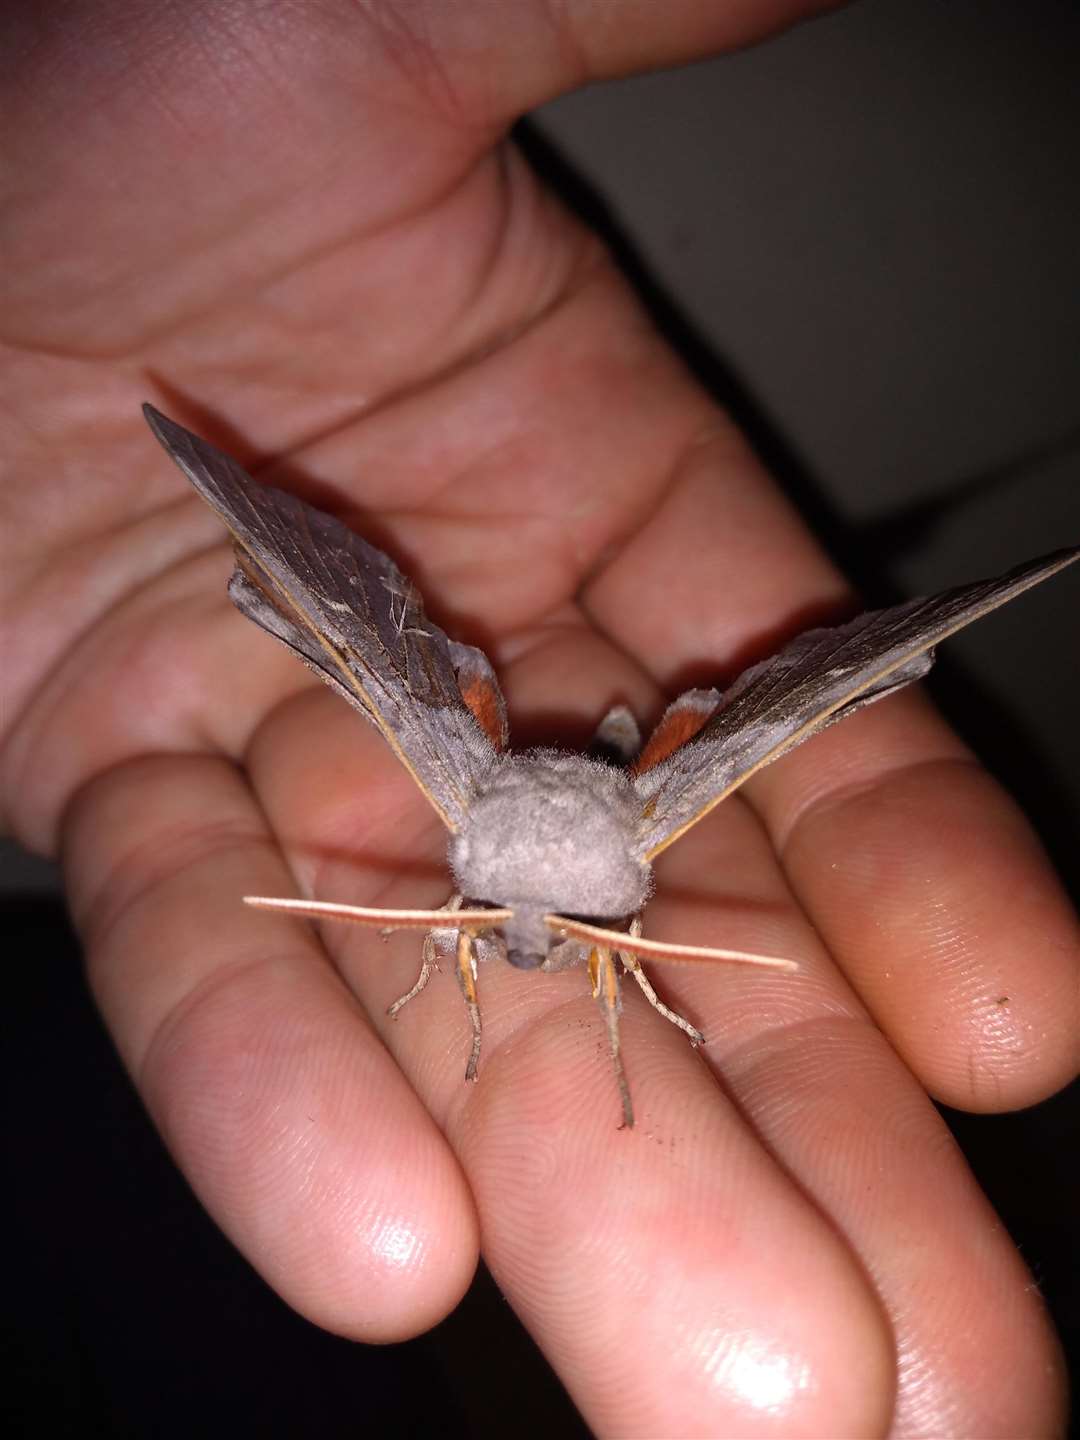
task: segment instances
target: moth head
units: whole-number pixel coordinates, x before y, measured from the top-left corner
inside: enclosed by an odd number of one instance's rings
[[[564,917],[528,906],[515,910],[510,919],[498,927],[505,958],[516,968],[530,970],[536,969],[557,970],[577,963],[583,958],[581,942],[569,939],[556,923]],[[621,923],[621,918],[611,923]]]

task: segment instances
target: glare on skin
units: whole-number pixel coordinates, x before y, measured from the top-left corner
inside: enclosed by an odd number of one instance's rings
[[[703,1359],[702,1371],[724,1395],[738,1398],[747,1408],[758,1413],[782,1413],[788,1410],[796,1396],[811,1386],[809,1365],[758,1336],[735,1336],[719,1328],[703,1334],[699,1343]]]
[[[413,1268],[423,1247],[423,1241],[414,1229],[397,1220],[388,1219],[370,1236],[369,1246],[372,1259],[390,1269],[402,1270]]]

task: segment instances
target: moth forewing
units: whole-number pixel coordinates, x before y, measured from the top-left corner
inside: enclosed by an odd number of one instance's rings
[[[229,593],[240,610],[301,657],[322,678],[373,721],[449,830],[459,826],[496,750],[464,701],[454,661],[454,643],[424,614],[415,588],[391,560],[333,517],[274,487],[258,484],[228,456],[147,405],[144,415],[164,449],[231,530],[239,563]]]
[[[451,832],[448,861],[461,890],[440,910],[391,911],[322,901],[246,896],[250,905],[314,919],[425,930],[420,973],[412,988],[389,1008],[392,1016],[426,987],[441,952],[452,958],[473,1031],[466,1078],[476,1079],[481,1039],[477,962],[498,957],[548,972],[583,962],[604,1018],[626,1126],[634,1120],[621,1054],[619,966],[630,972],[653,1008],[698,1044],[704,1037],[658,998],[641,966],[641,957],[686,963],[723,960],[788,969],[798,968],[785,958],[644,939],[639,914],[651,893],[651,860],[757,770],[860,706],[884,697],[925,673],[941,640],[1080,558],[1080,547],[1038,559],[1004,576],[859,617],[845,626],[808,632],[739,678],[723,696],[715,690],[691,691],[674,702],[634,761],[637,726],[621,706],[602,721],[597,743],[620,764],[549,750],[507,754],[506,710],[491,663],[481,651],[451,640],[426,616],[417,590],[390,559],[335,519],[284,492],[257,483],[227,456],[147,405],[144,411],[157,439],[233,534],[238,562],[228,593],[244,614],[278,639],[377,727]]]
[[[866,612],[845,625],[804,632],[773,657],[743,673],[720,700],[715,711],[686,742],[654,766],[637,772],[634,783],[642,800],[638,850],[649,862],[764,766],[862,706],[880,700],[927,674],[933,663],[935,647],[951,635],[1080,559],[1080,546],[1030,561],[1005,575],[959,587],[884,610]]]

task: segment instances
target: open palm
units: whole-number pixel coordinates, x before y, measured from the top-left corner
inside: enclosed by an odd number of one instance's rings
[[[601,1024],[583,975],[481,971],[485,1047],[479,1086],[462,1084],[469,1023],[446,978],[391,1023],[384,1009],[414,978],[417,940],[314,931],[242,908],[241,894],[305,892],[360,904],[433,905],[445,899],[444,832],[378,736],[227,604],[228,551],[220,525],[181,482],[143,426],[138,403],[149,398],[265,476],[342,515],[404,564],[445,629],[487,648],[499,667],[519,739],[581,742],[616,700],[648,717],[679,673],[711,656],[719,675],[845,592],[733,427],[665,350],[598,243],[545,194],[503,135],[514,114],[574,83],[734,45],[813,6],[731,5],[490,6],[132,7],[116,1],[14,15],[7,60],[20,171],[6,210],[5,725],[1,758],[6,823],[27,844],[60,854],[98,1000],[152,1113],[207,1208],[273,1285],[316,1322],[365,1340],[410,1336],[441,1318],[469,1284],[478,1249],[597,1431],[622,1434],[1044,1433],[1062,1403],[1055,1348],[1029,1280],[925,1096],[990,1110],[1037,1100],[1076,1068],[1076,926],[1024,821],[921,699],[908,693],[865,712],[769,769],[662,857],[649,927],[666,937],[792,956],[795,978],[715,969],[664,972],[664,991],[710,1040],[700,1053],[630,994],[622,1034],[639,1126],[623,1132]]]

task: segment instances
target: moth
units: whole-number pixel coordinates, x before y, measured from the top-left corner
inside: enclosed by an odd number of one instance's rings
[[[827,726],[925,676],[939,642],[1080,558],[1080,547],[1059,551],[996,577],[863,615],[839,627],[810,630],[740,676],[727,691],[692,689],[672,702],[644,746],[629,710],[618,706],[600,723],[598,742],[614,760],[550,749],[510,751],[505,704],[490,662],[481,650],[452,640],[425,615],[420,594],[392,560],[334,518],[281,490],[257,483],[226,455],[147,404],[143,412],[162,446],[232,532],[236,565],[228,591],[238,609],[283,644],[377,728],[449,830],[448,860],[455,893],[441,910],[384,910],[302,899],[243,897],[252,906],[326,920],[424,930],[420,971],[413,987],[390,1007],[392,1017],[424,989],[442,957],[453,964],[473,1029],[466,1079],[476,1080],[481,1041],[477,966],[495,958],[548,973],[584,963],[604,1017],[626,1127],[633,1125],[633,1110],[619,1047],[620,976],[629,972],[654,1008],[698,1045],[704,1036],[656,996],[641,959],[737,962],[796,969],[786,958],[656,941],[642,935],[641,913],[652,891],[652,863],[661,852],[759,770]]]

